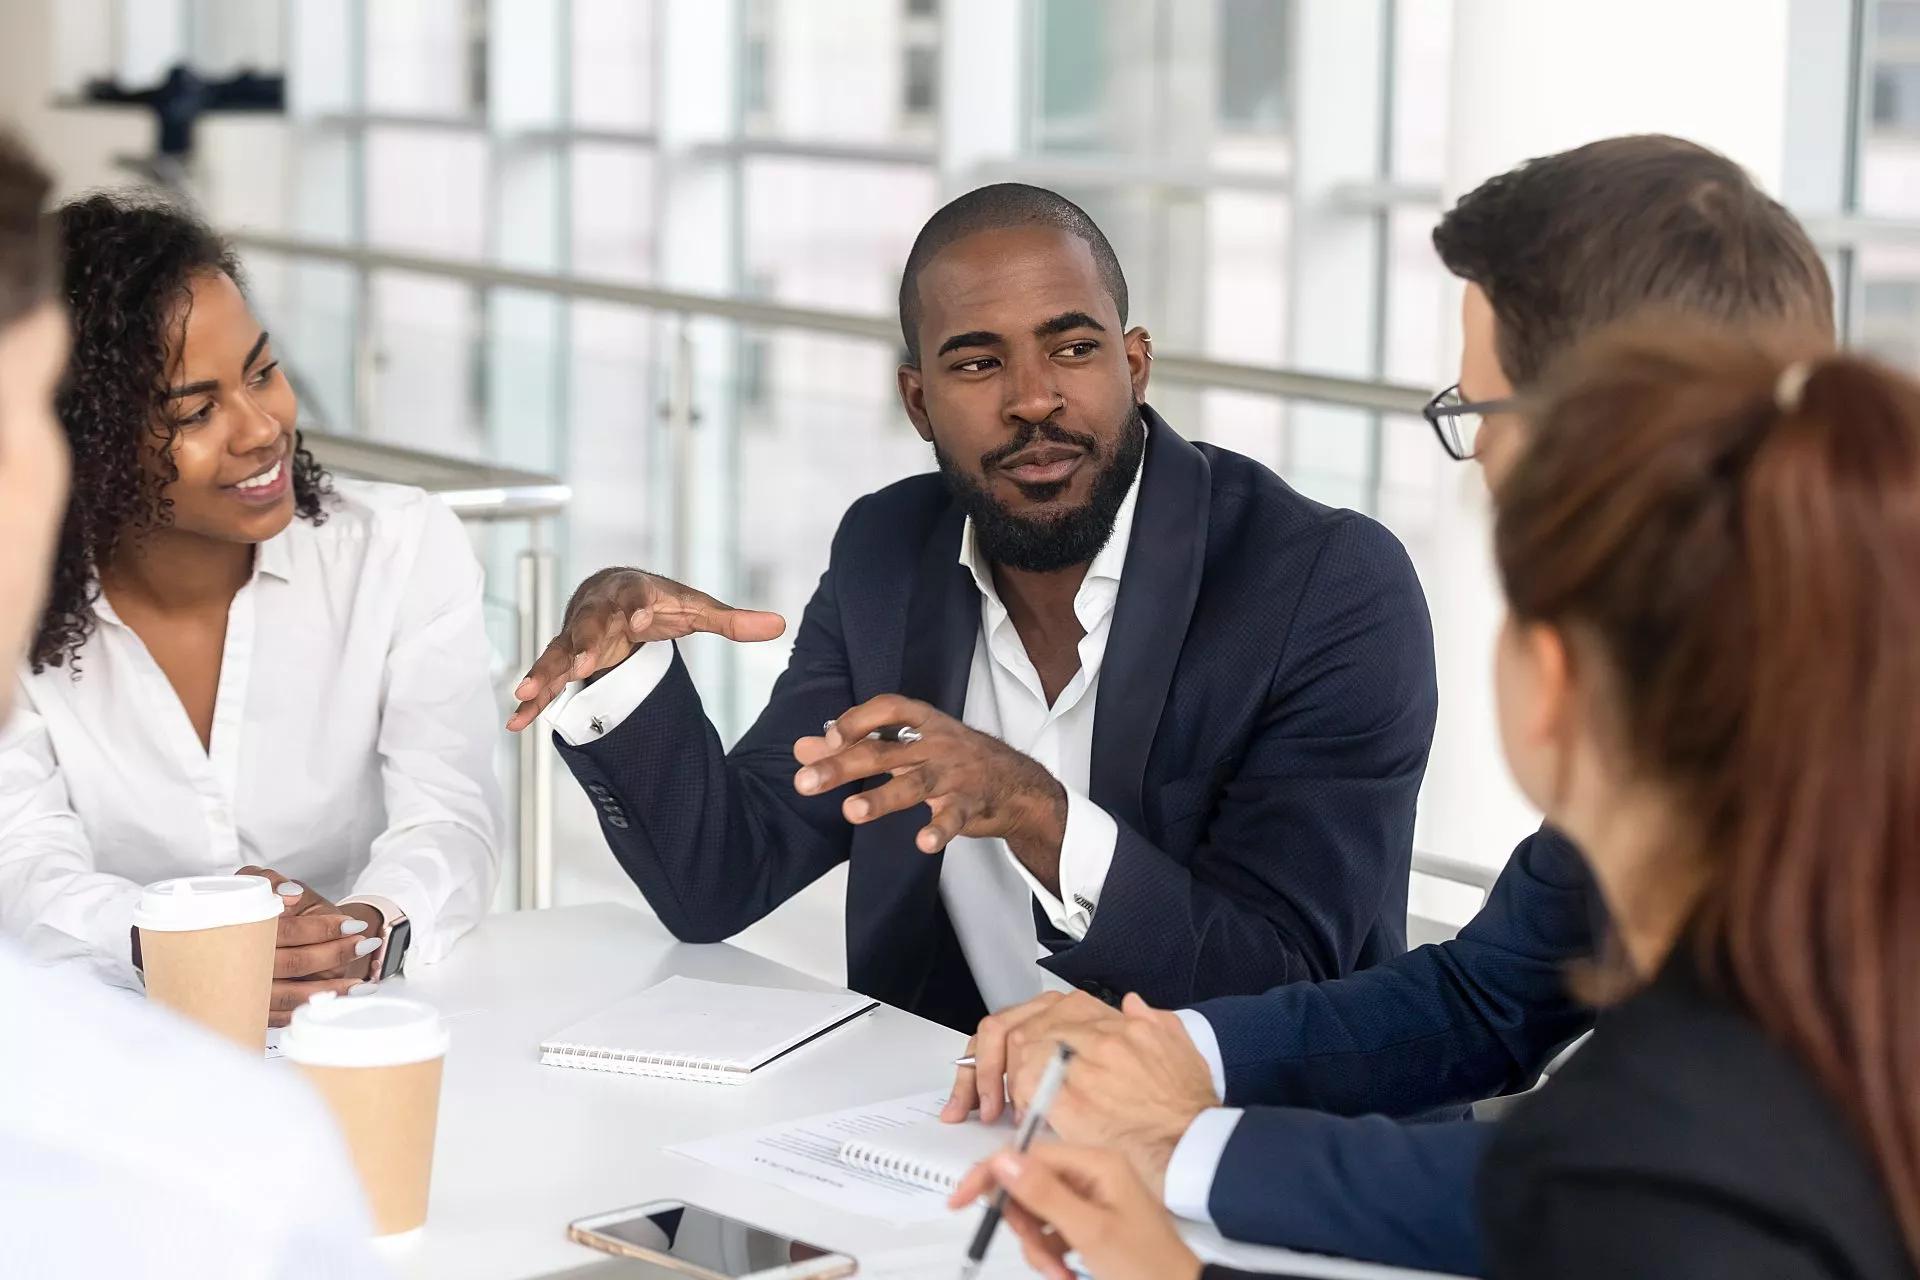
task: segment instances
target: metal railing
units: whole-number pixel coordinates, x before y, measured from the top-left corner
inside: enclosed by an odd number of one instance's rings
[[[253,231],[239,231],[229,237],[237,248],[353,267],[362,271],[391,270],[455,279],[478,287],[501,287],[623,305],[682,316],[713,317],[755,327],[837,334],[899,345],[898,323],[894,317],[628,284],[586,276],[535,271],[445,257],[326,242]],[[1394,414],[1419,414],[1432,390],[1382,381],[1215,359],[1201,355],[1155,349],[1154,377],[1216,389],[1238,390],[1292,400]]]
[[[514,594],[517,650],[510,679],[527,670],[557,630],[556,563],[545,532],[549,521],[564,513],[571,499],[570,487],[553,476],[432,454],[361,437],[304,430],[302,440],[327,470],[346,477],[411,485],[439,496],[465,522],[526,521],[531,545],[519,553]],[[553,874],[553,750],[543,734],[529,730],[517,740],[518,906],[524,909],[551,906]]]

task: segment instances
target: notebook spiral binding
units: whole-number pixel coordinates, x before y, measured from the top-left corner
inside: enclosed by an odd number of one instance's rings
[[[744,1084],[750,1073],[737,1066],[689,1058],[624,1052],[586,1045],[559,1042],[543,1044],[541,1048],[541,1064],[655,1077],[734,1085]]]
[[[951,1192],[956,1184],[953,1179],[930,1166],[909,1158],[887,1154],[849,1142],[841,1151],[842,1162],[901,1181],[925,1188]]]

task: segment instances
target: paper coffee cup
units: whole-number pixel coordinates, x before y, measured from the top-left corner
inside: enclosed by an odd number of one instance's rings
[[[131,920],[139,930],[147,996],[259,1055],[264,1052],[278,920],[283,904],[266,877],[250,876],[198,876],[159,881],[144,890]]]
[[[419,1228],[426,1219],[442,1068],[449,1038],[435,1009],[419,1002],[380,995],[343,999],[323,995],[298,1008],[280,1041],[283,1056],[295,1063],[326,1099],[342,1127],[373,1212],[377,1234],[389,1235]]]

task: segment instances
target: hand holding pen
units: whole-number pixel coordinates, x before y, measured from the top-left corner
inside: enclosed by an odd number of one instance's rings
[[[1036,1091],[1032,1105],[1018,1127],[1012,1150],[1022,1155],[1026,1153],[1064,1083],[1074,1051],[1066,1044],[1058,1044]],[[965,1263],[961,1271],[962,1280],[972,1280],[977,1273],[1006,1211],[1009,1191],[1003,1182],[989,1202],[967,1251]]]
[[[961,835],[1002,838],[1042,884],[1057,885],[1059,850],[1066,826],[1067,792],[1042,765],[927,703],[897,695],[881,695],[851,708],[826,724],[820,737],[802,737],[794,745],[796,792],[815,797],[874,779],[885,780],[841,799],[841,815],[856,827],[925,805],[928,817],[914,838],[920,853],[936,854]]]
[[[1019,1239],[1026,1262],[1050,1280],[1077,1280],[1077,1272],[1066,1263],[1069,1253],[1099,1280],[1197,1280],[1202,1263],[1180,1238],[1172,1217],[1150,1191],[1125,1157],[1118,1153],[1049,1143],[1028,1149],[1004,1151],[975,1167],[957,1187],[948,1207],[959,1209],[998,1188],[960,1274],[970,1280],[985,1257],[984,1240],[1001,1217]],[[1037,1092],[1029,1123],[1044,1110]]]

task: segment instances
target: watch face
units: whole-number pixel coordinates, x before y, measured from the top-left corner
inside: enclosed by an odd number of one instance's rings
[[[384,956],[384,961],[380,976],[382,980],[399,975],[403,972],[406,952],[410,941],[411,926],[409,921],[403,919],[391,928]]]

